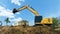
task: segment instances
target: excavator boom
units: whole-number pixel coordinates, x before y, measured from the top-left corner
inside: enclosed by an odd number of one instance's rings
[[[40,16],[38,12],[32,8],[28,6],[27,5],[27,9],[31,11],[31,12],[37,16]]]
[[[15,12],[13,13],[18,12],[22,10],[26,9],[30,10],[34,15],[35,13],[35,16],[40,16],[38,12],[32,8],[28,6],[24,6],[20,8],[16,10],[16,9],[12,12]]]

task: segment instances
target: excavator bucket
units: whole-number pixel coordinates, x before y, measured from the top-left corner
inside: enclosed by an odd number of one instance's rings
[[[13,10],[14,15],[17,11],[18,13],[18,11],[15,7]]]

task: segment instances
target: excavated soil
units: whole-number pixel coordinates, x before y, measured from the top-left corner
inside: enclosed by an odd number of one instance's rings
[[[54,27],[44,26],[25,26],[27,27],[19,26],[3,26],[5,27],[0,27],[0,34],[60,34],[60,31],[56,31],[52,28]]]

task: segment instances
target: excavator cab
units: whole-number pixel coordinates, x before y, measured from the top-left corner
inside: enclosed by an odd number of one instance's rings
[[[43,25],[41,23],[43,17],[41,16],[35,16],[35,26]]]

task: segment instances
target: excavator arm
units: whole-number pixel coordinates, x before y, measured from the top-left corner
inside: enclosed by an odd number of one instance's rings
[[[18,9],[16,10],[20,11],[26,9],[26,7],[24,6]]]
[[[13,14],[14,13],[18,12],[25,9],[31,10],[30,11],[37,16],[40,16],[37,11],[32,8],[28,6],[24,6],[16,10],[16,9],[13,10]]]
[[[18,9],[14,8],[13,11],[14,15],[17,11],[18,12],[22,10],[26,9],[26,7],[24,6]]]

